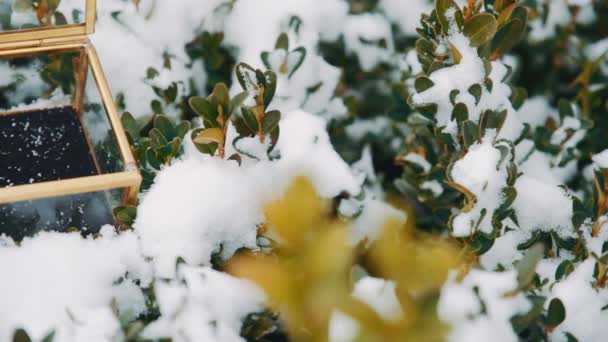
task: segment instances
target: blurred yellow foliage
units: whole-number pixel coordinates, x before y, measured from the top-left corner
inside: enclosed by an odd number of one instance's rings
[[[278,237],[280,242],[272,255],[252,255],[235,257],[228,266],[228,271],[234,275],[252,280],[268,293],[271,307],[279,312],[293,341],[327,341],[330,317],[338,310],[359,322],[359,341],[443,341],[447,329],[437,318],[435,307],[439,292],[449,270],[458,267],[458,254],[455,246],[437,237],[417,235],[412,228],[406,229],[402,222],[388,218],[377,240],[364,252],[349,244],[348,234],[349,224],[339,220],[332,214],[330,202],[320,198],[311,183],[305,178],[297,178],[283,198],[266,205],[266,216],[269,230]],[[366,270],[372,275],[394,281],[396,285],[396,294],[405,316],[399,321],[386,321],[368,305],[351,296],[352,288],[351,271],[358,260],[362,262]]]

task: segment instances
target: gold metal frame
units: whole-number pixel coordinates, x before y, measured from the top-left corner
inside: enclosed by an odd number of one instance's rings
[[[9,46],[9,44],[13,47],[37,45],[42,45],[44,40],[51,39],[85,35],[94,33],[96,17],[96,0],[86,0],[85,15],[85,22],[80,24],[64,25],[54,27],[52,26],[36,28],[7,31],[0,31],[0,45]]]
[[[96,0],[86,0],[86,12],[85,23],[65,26],[0,32],[0,57],[13,57],[33,55],[44,53],[54,53],[70,51],[80,51],[83,62],[76,77],[77,88],[73,105],[79,110],[82,106],[81,99],[84,95],[84,86],[89,65],[99,91],[100,96],[117,143],[125,169],[122,172],[31,184],[0,188],[0,204],[29,200],[33,200],[91,192],[119,189],[126,189],[122,201],[130,205],[136,203],[142,179],[140,173],[118,113],[97,53],[86,35],[94,32],[96,9]]]

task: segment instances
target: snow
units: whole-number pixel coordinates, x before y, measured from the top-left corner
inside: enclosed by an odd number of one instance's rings
[[[514,140],[520,135],[523,128],[522,123],[512,106],[509,100],[511,93],[509,86],[502,81],[507,72],[507,68],[499,61],[492,62],[492,70],[488,76],[493,82],[492,92],[488,91],[483,84],[485,73],[482,59],[477,55],[477,50],[469,45],[469,40],[460,33],[453,33],[449,38],[449,42],[458,50],[462,57],[459,63],[436,71],[429,75],[429,79],[434,83],[432,87],[420,93],[415,93],[411,100],[418,106],[433,103],[437,105],[437,112],[436,117],[438,127],[444,127],[444,132],[454,135],[457,133],[457,121],[451,119],[453,105],[449,95],[454,90],[459,90],[458,95],[454,98],[454,103],[464,103],[468,110],[468,119],[477,122],[484,111],[489,110],[501,111],[507,109],[507,118],[498,137]],[[478,104],[468,90],[474,84],[482,84],[482,92]]]
[[[472,145],[466,155],[455,163],[452,169],[451,176],[454,182],[464,187],[476,196],[477,200],[471,211],[458,214],[453,221],[453,235],[457,237],[465,237],[474,233],[475,225],[481,231],[489,234],[493,231],[492,220],[492,215],[503,201],[501,190],[506,186],[507,172],[507,163],[499,164],[501,157],[500,151],[492,145],[493,135],[489,131],[482,143]],[[482,210],[485,210],[485,214],[482,218]]]
[[[554,231],[562,238],[570,238],[576,236],[572,223],[572,201],[568,194],[560,187],[545,184],[538,180],[525,176],[519,177],[515,185],[517,192],[517,196],[513,205],[520,228],[527,232],[531,233],[538,230],[546,232]]]
[[[113,313],[111,306],[113,299],[129,298],[118,302],[119,314],[128,319],[133,319],[145,310],[143,293],[134,281],[139,280],[142,286],[147,286],[151,280],[150,270],[143,257],[138,253],[137,236],[132,233],[115,234],[113,227],[105,226],[100,237],[83,239],[78,233],[41,233],[34,238],[27,238],[18,246],[7,240],[0,244],[0,267],[3,271],[0,299],[3,304],[0,313],[0,340],[10,340],[13,329],[24,327],[34,339],[39,340],[54,329],[57,341],[79,341],[81,337],[94,335],[107,337],[121,335],[118,319]]]
[[[355,341],[359,333],[359,323],[355,320],[349,316],[339,311],[335,311],[332,315],[329,322],[329,331],[328,333],[330,342],[346,342]]]
[[[388,220],[393,220],[404,225],[407,220],[407,215],[403,212],[386,203],[381,200],[375,199],[368,200],[365,200],[362,204],[362,212],[352,223],[350,233],[351,241],[353,245],[357,245],[360,241],[366,241],[370,243],[376,239]]]
[[[383,319],[389,322],[396,322],[402,319],[404,314],[395,292],[395,283],[383,279],[366,276],[355,283],[352,293],[353,297],[368,305]],[[360,328],[358,321],[338,310],[335,310],[332,315],[329,324],[329,341],[334,342],[349,342],[357,340]]]
[[[441,291],[441,295],[438,305],[438,315],[443,321],[451,323],[453,328],[448,337],[448,341],[519,341],[511,325],[510,320],[514,315],[526,313],[530,308],[530,304],[523,294],[519,293],[513,296],[504,296],[517,287],[517,275],[515,271],[496,272],[490,272],[479,270],[471,270],[461,282],[456,282],[456,272],[453,272]],[[478,291],[477,296],[474,289]]]
[[[420,186],[421,189],[430,191],[433,195],[435,197],[436,197],[440,196],[443,192],[444,191],[442,186],[438,181],[434,180],[432,181],[427,181],[423,182]]]
[[[138,216],[134,226],[141,238],[142,251],[145,255],[154,259],[156,275],[167,279],[174,277],[176,261],[180,256],[190,265],[209,265],[213,252],[220,252],[223,257],[228,258],[240,247],[256,248],[257,224],[262,222],[262,202],[259,196],[265,194],[262,174],[257,175],[262,169],[240,168],[236,162],[226,161],[210,158],[192,158],[177,162],[159,173],[153,186],[143,198],[138,210]]]
[[[347,164],[334,151],[325,128],[326,124],[323,119],[302,111],[287,112],[280,124],[282,138],[277,145],[281,158],[275,162],[264,161],[240,166],[235,162],[202,155],[190,145],[184,158],[159,172],[152,188],[143,196],[134,228],[140,234],[143,254],[153,258],[158,276],[170,278],[175,275],[175,261],[181,256],[189,265],[209,265],[213,253],[220,252],[222,258],[227,259],[240,248],[256,249],[257,225],[263,222],[263,205],[285,191],[290,181],[299,176],[309,177],[320,195],[329,198],[345,192],[357,195],[360,191],[359,183]]]
[[[422,156],[416,153],[410,152],[402,159],[405,161],[416,165],[420,167],[423,171],[423,172],[428,173],[431,169],[432,167],[430,163]]]
[[[344,39],[347,52],[356,54],[358,58],[361,68],[365,71],[369,71],[379,64],[384,62],[388,62],[394,50],[393,41],[390,24],[380,14],[362,14],[358,15],[349,15],[345,23],[344,32]],[[385,46],[378,46],[382,40]]]
[[[565,280],[558,283],[553,286],[549,301],[553,298],[559,298],[565,306],[566,312],[566,320],[561,324],[550,334],[550,338],[555,341],[566,341],[565,331],[571,333],[580,341],[602,341],[608,332],[608,326],[601,323],[608,319],[608,312],[603,309],[608,303],[608,292],[593,288],[594,277],[593,276],[595,261],[591,259],[587,259],[579,265],[576,268]]]
[[[601,168],[608,168],[608,149],[607,149],[598,154],[592,156],[592,159],[595,164],[596,164]]]
[[[403,313],[395,292],[395,283],[393,282],[371,277],[366,277],[361,279],[355,284],[352,295],[356,298],[371,306],[384,320],[391,321],[397,321],[403,318]]]
[[[204,91],[208,77],[200,60],[191,61],[183,46],[205,30],[226,33],[222,46],[237,60],[262,68],[261,52],[272,51],[277,37],[283,32],[289,35],[290,49],[302,46],[308,51],[303,64],[292,76],[278,72],[278,90],[270,109],[282,110],[281,137],[271,159],[265,154],[268,146],[251,137],[239,140],[235,145],[255,158],[243,156],[242,164],[201,155],[186,138],[184,155],[160,171],[152,188],[142,195],[134,230],[117,235],[107,226],[99,237],[82,238],[79,234],[42,233],[17,244],[7,238],[0,239],[0,269],[4,270],[0,303],[0,340],[9,340],[14,327],[25,327],[36,341],[54,329],[57,341],[123,341],[121,323],[133,320],[146,309],[146,290],[153,291],[162,316],[144,330],[144,339],[171,338],[176,341],[244,341],[238,334],[246,314],[264,310],[265,295],[253,285],[210,268],[213,256],[226,260],[241,248],[257,251],[267,247],[258,238],[258,226],[264,222],[264,204],[282,195],[294,177],[307,176],[321,196],[330,200],[342,194],[337,212],[350,220],[350,243],[372,242],[389,218],[405,225],[408,216],[384,201],[383,179],[375,175],[370,147],[365,147],[361,161],[349,166],[334,150],[327,131],[328,122],[348,117],[348,109],[336,94],[345,70],[330,64],[319,54],[319,43],[343,39],[347,52],[357,58],[364,72],[386,63],[402,72],[421,73],[421,67],[413,49],[395,52],[394,39],[415,38],[420,14],[434,8],[429,0],[379,0],[374,12],[350,14],[348,2],[341,0],[294,0],[236,1],[225,7],[222,0],[139,1],[105,0],[98,8],[97,34],[91,35],[115,95],[125,95],[126,108],[138,118],[151,113],[150,102],[158,98],[153,88],[178,84],[178,97]],[[517,195],[513,207],[516,220],[505,219],[492,248],[479,258],[479,264],[460,280],[453,271],[442,290],[438,310],[440,318],[453,326],[448,340],[477,340],[517,341],[510,319],[531,309],[523,292],[505,296],[517,287],[517,276],[513,266],[524,254],[516,248],[536,231],[555,232],[562,238],[580,237],[591,257],[581,262],[566,251],[538,263],[537,273],[549,282],[535,290],[551,299],[560,298],[566,306],[566,320],[548,335],[552,341],[566,340],[566,331],[581,340],[602,340],[606,333],[606,290],[594,288],[594,257],[601,257],[608,234],[605,217],[599,217],[599,236],[591,236],[592,220],[588,220],[579,231],[574,230],[571,193],[561,187],[581,175],[578,159],[559,167],[568,149],[575,150],[587,133],[579,118],[567,117],[561,121],[550,96],[533,96],[517,111],[510,104],[511,88],[503,81],[509,64],[516,69],[521,61],[510,55],[492,63],[490,75],[485,74],[482,60],[463,35],[452,31],[448,39],[439,41],[438,51],[448,51],[451,43],[462,55],[460,63],[430,74],[434,86],[412,98],[416,104],[438,103],[437,125],[455,136],[458,124],[450,119],[453,106],[448,95],[453,89],[460,90],[455,101],[466,104],[470,119],[476,123],[485,110],[507,110],[507,121],[500,132],[486,131],[484,141],[464,149],[452,170],[451,178],[474,194],[478,200],[468,213],[455,210],[453,237],[469,237],[484,208],[487,212],[477,228],[486,233],[492,232],[491,215],[503,201],[501,191],[506,185],[506,162],[500,163],[499,139],[516,140],[527,123],[534,129],[552,121],[558,126],[550,140],[563,148],[556,156],[536,149],[533,140],[523,139],[513,152],[520,175],[515,184]],[[17,81],[13,88],[2,89],[10,100],[8,108],[20,109],[66,103],[69,99],[59,91],[48,95],[49,86],[39,78],[39,63],[28,69],[0,62],[0,88]],[[546,23],[541,16],[531,22],[530,42],[538,43],[555,37],[558,28],[568,25],[571,19],[568,6],[582,6],[576,23],[591,26],[596,19],[590,0],[542,0],[537,6],[550,5]],[[353,118],[343,129],[354,143],[376,135],[389,139],[391,152],[401,148],[411,129],[377,113],[365,113],[368,119]],[[393,281],[366,277],[356,283],[352,295],[366,303],[387,320],[398,320],[407,314],[399,306]],[[331,341],[355,340],[360,323],[336,310],[329,327]],[[605,38],[580,47],[582,55],[593,61],[608,52],[608,42]],[[586,178],[595,167],[608,168],[608,150],[579,159],[594,162],[584,170]],[[403,161],[419,166],[426,175],[435,167],[421,154],[409,152]],[[554,269],[564,260],[573,260],[575,272],[556,282]],[[467,90],[472,84],[482,84],[487,76],[494,82],[492,92],[483,87],[478,104]],[[419,187],[438,198],[446,186],[435,180],[424,180]],[[34,14],[13,14],[13,24],[37,23]],[[62,0],[62,11],[69,12],[84,0]],[[227,155],[237,152],[231,144],[238,132],[230,125]],[[175,117],[179,111],[178,104],[165,104],[167,114]],[[151,66],[160,72],[156,77],[146,80],[146,72]],[[289,25],[291,16],[302,21],[299,31]],[[273,52],[273,70],[282,52]],[[401,80],[396,71],[389,81]],[[318,85],[318,90],[309,94],[309,88]],[[230,92],[241,91],[236,83]],[[167,58],[172,68],[163,67]],[[405,85],[414,87],[410,78]]]
[[[534,20],[531,20],[529,24],[531,28],[529,39],[532,42],[539,42],[554,37],[557,31],[557,27],[562,27],[567,25],[571,18],[568,6],[567,0],[542,0],[540,4],[539,8],[545,8],[541,5],[547,5],[548,13],[546,20],[543,20],[542,15]]]
[[[155,294],[158,301],[161,314],[161,318],[145,328],[142,337],[146,339],[157,339],[170,338],[174,341],[245,341],[240,335],[240,328],[243,320],[249,313],[261,311],[265,296],[260,290],[248,281],[237,279],[221,272],[206,267],[200,268],[183,265],[179,267],[177,280],[166,282],[156,282],[155,287]],[[238,305],[226,305],[226,303],[238,303]]]
[[[418,27],[420,20],[420,15],[423,13],[430,13],[433,8],[431,1],[425,0],[408,0],[407,6],[404,6],[404,2],[401,0],[380,0],[378,6],[378,7],[386,16],[389,20],[398,26],[402,33],[408,36],[417,36],[416,28]]]

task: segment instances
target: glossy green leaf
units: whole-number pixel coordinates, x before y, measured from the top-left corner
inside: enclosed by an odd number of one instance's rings
[[[474,84],[468,88],[468,92],[474,97],[476,106],[479,102],[481,98],[482,92],[482,88],[480,84],[476,83],[477,84]]]
[[[27,332],[23,329],[18,329],[14,332],[12,341],[15,342],[31,342],[31,339]]]
[[[167,141],[171,141],[172,140],[176,137],[176,133],[174,125],[171,122],[166,116],[162,115],[157,115],[154,119],[154,128],[158,129],[162,134]]]
[[[481,13],[472,17],[465,25],[463,31],[464,35],[469,38],[471,46],[478,47],[482,45],[491,40],[496,33],[498,25],[496,19],[492,14],[486,13]]]
[[[415,79],[415,88],[418,93],[421,93],[429,89],[434,86],[434,82],[430,79],[424,76],[420,76]]]
[[[473,122],[473,121],[467,120],[462,123],[462,134],[463,142],[466,148],[468,148],[472,145],[479,142],[480,140],[478,128],[478,125]]]
[[[565,320],[566,316],[566,310],[561,300],[557,298],[551,300],[548,308],[547,317],[547,325],[552,328],[553,328],[561,324]]]
[[[263,133],[267,134],[273,131],[278,125],[280,121],[281,115],[280,111],[274,110],[273,111],[267,112],[264,117],[262,121]]]
[[[258,121],[257,120],[254,114],[249,108],[243,107],[242,108],[242,112],[243,118],[246,124],[253,133],[257,133],[259,129]]]
[[[503,55],[508,51],[516,44],[520,41],[523,36],[525,32],[526,27],[524,23],[519,19],[513,19],[498,30],[492,41],[492,50],[494,55]]]
[[[467,106],[463,103],[459,103],[454,106],[454,107],[452,111],[451,118],[452,120],[456,120],[458,123],[462,123],[464,121],[468,119],[468,110]]]
[[[280,34],[275,44],[275,49],[282,49],[286,51],[289,50],[289,40],[288,35],[284,32]]]

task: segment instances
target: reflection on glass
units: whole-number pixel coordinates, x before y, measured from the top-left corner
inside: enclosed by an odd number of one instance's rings
[[[120,172],[124,170],[117,143],[95,81],[84,49],[75,50],[24,57],[0,57],[0,188]],[[74,228],[87,232],[95,232],[104,224],[113,223],[111,209],[121,200],[122,190],[110,192],[101,192],[0,205],[0,234],[5,233],[17,239],[45,230],[64,231],[69,228]]]
[[[0,0],[0,31],[4,31],[66,25],[84,23],[85,17],[86,0]]]
[[[64,232],[70,230],[80,231],[84,235],[97,233],[103,225],[113,223],[111,208],[117,204],[116,199],[118,193],[106,192],[97,192],[51,198],[0,205],[0,235],[5,234],[18,242],[26,237],[30,237],[41,231],[55,231]]]

